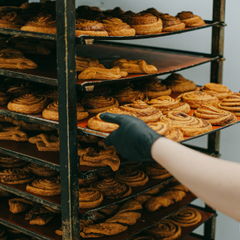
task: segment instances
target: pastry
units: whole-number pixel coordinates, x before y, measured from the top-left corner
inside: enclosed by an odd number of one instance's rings
[[[0,239],[3,240],[7,240],[8,238],[8,234],[4,226],[2,225],[0,225]]]
[[[60,195],[61,191],[61,187],[60,180],[56,178],[52,177],[47,177],[49,178],[40,178],[36,179],[26,186],[26,190],[31,193],[38,195],[45,196],[53,196]]]
[[[106,178],[104,179],[96,182],[90,185],[92,187],[102,192],[103,196],[110,199],[120,199],[126,197],[130,195],[132,191],[131,187],[124,183],[120,182],[113,178]]]
[[[128,185],[132,187],[137,187],[145,185],[148,181],[149,179],[147,175],[141,170],[139,169],[127,168],[124,168],[120,169],[116,172],[114,177],[119,181],[123,182]]]
[[[180,141],[184,140],[183,132],[181,130],[177,129],[170,129],[168,133],[164,135],[165,137],[172,140],[178,142],[176,141]]]
[[[110,177],[113,177],[114,173],[114,171],[110,168],[106,169],[104,169],[97,172],[98,177],[102,179]]]
[[[7,108],[11,111],[22,113],[31,114],[37,114],[42,112],[45,107],[47,102],[47,98],[44,96],[37,95],[33,94],[26,94],[13,100],[8,103]]]
[[[163,28],[162,20],[159,18],[150,13],[139,13],[132,16],[128,17],[127,22],[131,27],[135,29],[136,33],[136,35],[140,35],[157,34],[161,33]]]
[[[149,162],[145,164],[144,163],[143,170],[151,179],[165,179],[170,177],[171,175],[168,171],[159,164],[156,162]]]
[[[5,169],[1,171],[0,172],[0,181],[7,184],[23,184],[32,182],[32,181],[34,178],[33,174],[28,172],[26,172],[22,169],[18,168],[13,168],[11,169]]]
[[[100,113],[112,108],[117,108],[119,105],[118,101],[114,98],[110,96],[97,95],[99,96],[86,97],[81,100],[81,103],[84,107],[87,112],[92,113]]]
[[[155,122],[159,120],[162,115],[162,112],[159,110],[146,104],[146,103],[140,100],[137,100],[132,103],[121,106],[120,107],[121,110],[134,114],[140,119],[147,123],[151,122]]]
[[[165,136],[170,130],[170,128],[168,124],[167,123],[159,122],[155,122],[153,123],[148,123],[147,125],[152,129],[161,135]]]
[[[182,101],[182,102],[187,103],[189,104],[191,108],[198,108],[202,106],[202,105],[209,104],[215,106],[219,103],[219,99],[215,96],[212,96],[204,92],[200,91],[192,91],[184,93],[183,93],[176,98]]]
[[[50,177],[54,176],[58,174],[58,172],[54,170],[47,167],[41,166],[37,164],[33,163],[30,163],[28,166],[24,167],[24,171],[25,170],[32,172],[36,175],[40,177]]]
[[[57,101],[50,103],[42,112],[42,117],[46,119],[57,121],[59,121],[58,101]],[[84,119],[88,117],[88,112],[84,111],[84,110],[83,106],[79,103],[77,103],[77,119],[78,121]]]
[[[7,93],[1,92],[0,93],[0,105],[4,105],[8,103],[10,99],[10,97]]]
[[[94,174],[90,174],[86,176],[88,177],[83,179],[81,178],[78,179],[79,187],[87,187],[94,182],[96,182],[98,179],[98,175],[96,173],[92,173]]]
[[[161,196],[152,197],[148,200],[147,200],[145,204],[145,208],[150,212],[153,212],[157,210],[162,207],[167,207],[173,204],[174,202],[173,200],[166,196],[160,195]]]
[[[219,103],[218,103],[217,107],[223,110],[229,111],[233,113],[235,116],[240,117],[240,96],[236,95],[231,95],[233,96],[230,96],[224,99]]]
[[[121,71],[119,67],[116,66],[110,69],[109,69],[101,67],[89,67],[84,70],[78,75],[78,79],[83,80],[94,79],[101,80],[113,80],[118,79],[122,77],[126,77],[128,74],[127,72],[123,71]]]
[[[18,213],[24,212],[32,208],[34,204],[35,203],[27,199],[21,198],[11,198],[13,199],[9,199],[8,204],[9,202],[9,211],[15,214]]]
[[[84,209],[90,208],[94,208],[100,205],[103,200],[103,196],[101,192],[100,191],[93,188],[80,188],[79,191],[79,208]]]
[[[136,33],[135,29],[129,25],[125,22],[124,22],[119,18],[113,17],[109,17],[107,18],[102,20],[102,22],[109,36],[134,36]]]
[[[106,69],[105,68],[102,64],[101,65],[97,59],[92,57],[88,58],[83,57],[79,56],[74,57],[76,58],[76,71],[82,72],[84,70],[90,67],[95,67],[102,68]]]
[[[193,116],[206,120],[213,125],[222,126],[229,124],[230,124],[237,121],[237,117],[231,112],[220,109],[211,105],[202,105],[201,107],[196,110],[193,114]]]
[[[119,7],[115,7],[114,9],[110,9],[103,11],[103,14],[107,16],[118,17],[120,17],[126,12],[124,11]]]
[[[185,78],[181,75],[176,73],[174,73],[170,75],[164,80],[164,84],[166,84],[172,91],[173,92],[185,92],[192,91],[196,89],[196,84],[192,81]]]
[[[162,31],[165,32],[180,31],[185,29],[185,23],[183,22],[177,17],[172,16],[168,14],[160,14],[159,17],[162,21],[163,27]]]
[[[108,36],[108,34],[103,24],[97,21],[91,20],[81,19],[77,18],[79,19],[76,19],[76,37],[78,37],[82,35],[99,36]]]
[[[221,84],[215,83],[208,83],[204,85],[201,89],[201,91],[202,91],[210,95],[215,96],[219,99],[223,99],[229,96],[233,95],[233,91],[230,90],[225,86]]]
[[[195,15],[190,11],[183,11],[179,13],[178,12],[177,17],[182,20],[181,21],[185,23],[186,27],[190,27],[188,28],[195,27],[200,27],[205,25],[205,21],[199,16]]]
[[[78,142],[89,143],[98,143],[99,139],[99,137],[92,135],[84,135],[82,136],[78,135],[77,138],[78,138]]]
[[[100,95],[109,96],[111,92],[111,90],[109,86],[97,85],[93,86],[89,86],[91,87],[85,91],[81,92],[81,98],[82,96],[85,97],[90,97]],[[93,87],[95,88],[92,88]]]
[[[23,142],[24,141],[28,141],[28,135],[24,132],[20,130],[2,129],[4,130],[0,132],[0,140],[8,140],[19,141]]]
[[[16,49],[10,48],[0,49],[0,68],[15,69],[35,69],[38,67],[37,64],[32,61],[24,56],[22,52]]]
[[[7,168],[14,168],[21,167],[27,164],[27,162],[23,160],[13,157],[5,155],[0,154],[0,167]]]
[[[179,101],[179,99],[173,99],[172,97],[168,96],[161,96],[150,100],[148,103],[151,106],[157,108],[165,115],[166,115],[168,111],[173,110],[183,112],[188,114],[190,112],[190,108],[189,104],[185,103]]]
[[[8,11],[1,11],[0,14],[0,28],[18,29],[20,29],[25,23],[25,21],[22,14],[21,13],[17,8],[15,9],[11,8],[13,9],[8,9]]]
[[[47,99],[51,101],[51,102],[58,101],[58,90],[56,89],[49,89],[45,91],[41,94],[47,97]]]
[[[112,67],[117,66],[123,71],[130,73],[145,73],[150,74],[157,73],[158,70],[157,69],[154,65],[148,65],[145,61],[140,59],[138,60],[132,60],[122,58],[114,60],[111,64]]]
[[[206,120],[187,115],[188,114],[176,111],[169,111],[166,115],[161,118],[161,121],[164,122],[168,123],[170,127],[176,129],[180,129],[185,137],[190,137],[195,136],[208,132],[212,130],[212,125],[207,121]]]
[[[53,131],[54,129],[49,127],[37,124],[24,122],[25,121],[14,119],[11,120],[12,124],[16,125],[20,130],[35,131]]]
[[[178,224],[182,227],[188,227],[194,225],[195,225],[201,221],[202,217],[200,213],[197,209],[190,207],[185,207],[179,210],[171,216],[171,218],[174,222]]]

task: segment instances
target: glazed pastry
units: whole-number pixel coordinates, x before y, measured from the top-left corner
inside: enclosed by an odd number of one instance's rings
[[[193,114],[193,116],[206,120],[213,125],[222,126],[229,124],[230,124],[237,121],[237,117],[231,112],[223,110],[222,110],[211,105],[202,105],[201,107],[196,110]]]
[[[8,238],[8,234],[4,226],[2,225],[0,225],[0,239],[3,240],[7,240]]]
[[[80,178],[78,179],[79,181],[78,180],[79,184],[79,187],[87,187],[94,182],[96,182],[98,179],[98,177],[96,173],[93,173],[93,174],[86,176],[88,177],[84,179]]]
[[[58,101],[55,101],[47,106],[42,112],[42,117],[46,119],[57,121],[59,121],[58,103]],[[77,103],[77,119],[78,121],[84,119],[88,117],[88,112],[84,111],[84,110],[83,106],[79,103]]]
[[[4,130],[0,132],[0,140],[8,140],[19,141],[23,142],[24,141],[28,141],[28,135],[24,132],[20,130],[2,129]]]
[[[191,108],[198,108],[202,106],[202,105],[209,104],[215,106],[219,103],[219,99],[215,96],[212,96],[204,92],[198,91],[193,91],[189,92],[183,93],[177,97],[177,99],[183,101],[181,102],[187,103],[189,104]]]
[[[101,192],[100,191],[93,188],[80,188],[79,191],[79,208],[83,209],[92,208],[99,206],[103,200],[103,196]]]
[[[31,193],[38,195],[45,196],[53,196],[60,195],[61,191],[61,187],[60,180],[56,178],[52,177],[48,177],[50,178],[40,178],[36,179],[26,186],[26,190]]]
[[[208,83],[204,85],[201,90],[202,91],[210,95],[215,96],[219,99],[223,99],[229,96],[233,95],[233,91],[230,90],[225,86],[221,84],[213,83]]]
[[[81,72],[86,69],[90,67],[95,67],[102,68],[106,69],[105,68],[102,64],[101,65],[97,59],[92,57],[88,58],[77,56],[76,57],[76,71],[80,71]]]
[[[102,22],[109,36],[134,36],[136,32],[134,28],[129,25],[125,22],[118,18],[108,17],[110,18],[103,19]]]
[[[110,95],[112,95],[114,99],[116,99],[120,105],[121,105],[125,104],[130,103],[136,100],[141,100],[145,102],[148,102],[148,99],[144,93],[138,90],[134,90],[129,86],[126,87],[117,91],[115,91]]]
[[[149,179],[147,175],[141,170],[139,169],[127,168],[123,168],[121,169],[120,169],[116,172],[114,177],[118,180],[118,181],[123,182],[128,185],[132,187],[137,187],[145,185],[148,181]]]
[[[160,96],[160,97],[152,99],[148,102],[149,105],[153,107],[157,108],[165,115],[166,115],[168,111],[173,110],[183,112],[188,114],[190,112],[190,108],[189,104],[180,102],[180,100],[178,99],[173,99],[172,97],[168,96]]]
[[[181,226],[173,221],[169,219],[165,219],[145,231],[148,235],[149,234],[155,238],[159,239],[172,240],[177,239],[181,234]]]
[[[188,114],[176,111],[169,111],[166,115],[161,118],[161,121],[164,122],[168,123],[170,127],[176,129],[180,129],[185,137],[190,137],[195,136],[208,132],[212,130],[212,125],[207,121],[206,120],[187,115]]]
[[[26,94],[13,100],[8,103],[7,108],[11,111],[22,113],[31,114],[37,114],[42,112],[45,107],[47,102],[47,98],[44,96],[37,95],[33,94]]]
[[[15,69],[35,69],[38,67],[37,64],[32,61],[24,56],[22,52],[16,49],[11,48],[8,48],[0,50],[0,68]]]
[[[167,178],[171,176],[171,174],[159,164],[155,162],[150,162],[146,163],[143,167],[143,171],[152,179],[163,179]]]
[[[236,95],[231,95],[233,96],[230,96],[222,100],[222,102],[218,103],[218,106],[217,107],[223,110],[229,111],[233,113],[235,116],[240,117],[240,96]]]
[[[151,122],[155,122],[159,120],[162,115],[162,112],[159,110],[146,104],[146,103],[140,100],[137,100],[132,103],[121,106],[120,107],[121,110],[135,114],[137,117],[147,123]]]
[[[1,11],[0,14],[0,28],[18,29],[20,29],[25,23],[25,21],[21,13],[22,12],[17,9],[18,8],[14,9],[13,8],[6,11]]]
[[[190,11],[183,11],[179,13],[178,12],[177,16],[179,19],[187,25],[185,26],[190,28],[193,27],[200,27],[205,25],[205,21],[199,16],[195,15]]]
[[[202,217],[200,213],[197,209],[190,207],[185,207],[179,210],[171,216],[171,218],[174,222],[178,224],[182,227],[187,227],[195,225],[201,221]]]
[[[13,157],[5,155],[0,154],[0,167],[7,168],[14,168],[21,167],[27,164],[27,162],[23,160]]]
[[[173,73],[164,80],[164,84],[166,84],[172,91],[173,92],[185,92],[192,91],[196,89],[196,84],[192,81],[185,78],[181,75],[176,73]]]
[[[87,112],[92,113],[100,113],[112,108],[117,108],[119,105],[118,101],[114,98],[109,96],[97,95],[99,96],[87,97],[86,97],[81,100],[81,104],[83,105]]]
[[[92,187],[102,192],[103,196],[110,199],[120,199],[126,197],[130,195],[132,191],[131,187],[121,182],[120,182],[113,178],[106,178],[104,179],[96,182],[90,185]]]
[[[22,169],[18,168],[14,168],[10,169],[5,169],[1,171],[0,172],[0,181],[7,184],[23,184],[31,182],[34,178],[33,174],[31,173],[26,172]]]
[[[123,71],[130,73],[145,73],[150,74],[157,73],[157,71],[158,71],[156,67],[152,65],[147,65],[147,63],[143,60],[130,60],[122,58],[114,60],[111,64],[112,67],[117,66]]]
[[[78,149],[78,154],[80,157],[80,165],[85,166],[92,166],[97,167],[110,166],[113,171],[115,171],[119,168],[120,164],[120,160],[118,156],[117,155],[115,150],[102,150],[98,151],[91,147],[89,147],[85,149]]]
[[[21,198],[11,198],[13,199],[9,199],[9,211],[15,214],[18,213],[24,212],[28,210],[33,207],[34,204],[35,203],[27,199]]]
[[[161,33],[163,28],[162,20],[159,18],[155,16],[150,13],[138,13],[128,18],[127,22],[131,27],[135,29],[136,33],[136,35],[140,35],[157,34]]]
[[[128,74],[127,72],[121,71],[119,67],[115,66],[114,68],[108,69],[101,67],[89,67],[81,72],[78,76],[78,79],[83,80],[94,79],[113,80],[118,79],[122,77],[126,77]]]
[[[165,32],[180,31],[185,29],[185,23],[183,22],[177,17],[172,16],[168,14],[162,14],[158,17],[162,20],[163,28],[163,30],[161,31]]]
[[[30,163],[28,166],[24,167],[24,171],[25,170],[32,172],[36,175],[40,177],[50,177],[54,176],[58,174],[58,172],[54,170],[47,167],[41,166],[34,163]]]

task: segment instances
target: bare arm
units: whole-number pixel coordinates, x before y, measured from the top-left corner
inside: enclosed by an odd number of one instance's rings
[[[240,221],[240,164],[238,163],[228,161],[214,158],[191,149],[165,138],[158,138],[153,144],[151,150],[152,157],[165,168],[178,180],[187,187],[193,193],[211,207],[216,209],[238,221]]]

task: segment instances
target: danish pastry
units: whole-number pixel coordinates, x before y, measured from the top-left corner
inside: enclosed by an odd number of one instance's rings
[[[205,21],[199,16],[195,15],[190,11],[183,11],[179,13],[178,12],[177,17],[181,19],[181,21],[185,23],[187,28],[188,27],[190,28],[193,27],[200,27],[205,25]]]
[[[104,68],[105,70],[105,67],[101,64],[99,62],[96,58],[91,57],[89,58],[82,57],[80,56],[76,56],[76,71],[77,71],[81,72],[89,67],[93,67]]]
[[[51,177],[57,175],[58,172],[54,170],[47,167],[41,166],[34,163],[30,163],[28,166],[24,167],[24,171],[25,170],[32,172],[36,175],[40,177]]]
[[[224,99],[219,103],[218,103],[217,107],[223,110],[229,111],[233,113],[235,116],[240,117],[240,96],[236,95],[232,95]]]
[[[151,179],[165,179],[172,176],[171,175],[171,174],[164,168],[159,164],[155,162],[149,162],[145,164],[144,163],[143,170]]]
[[[89,208],[93,208],[99,206],[103,200],[103,196],[101,192],[98,190],[91,188],[80,188],[79,191],[79,208],[84,209]]]
[[[79,182],[79,187],[87,187],[94,182],[98,180],[98,177],[96,173],[92,174],[89,176],[88,174],[88,178],[82,179],[83,178],[79,178],[78,184]]]
[[[161,31],[166,32],[179,31],[185,29],[185,23],[183,22],[177,17],[172,16],[168,14],[162,14],[158,17],[162,20],[163,26],[163,30]]]

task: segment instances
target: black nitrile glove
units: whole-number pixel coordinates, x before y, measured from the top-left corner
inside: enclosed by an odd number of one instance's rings
[[[141,120],[132,116],[127,115],[123,115],[108,113],[101,113],[100,118],[104,121],[118,124],[119,128],[111,133],[105,140],[105,144],[108,146],[113,145],[120,154],[124,157],[130,160],[135,161],[144,161],[152,159],[151,154],[151,147],[155,140],[162,136],[147,126],[147,124]]]

